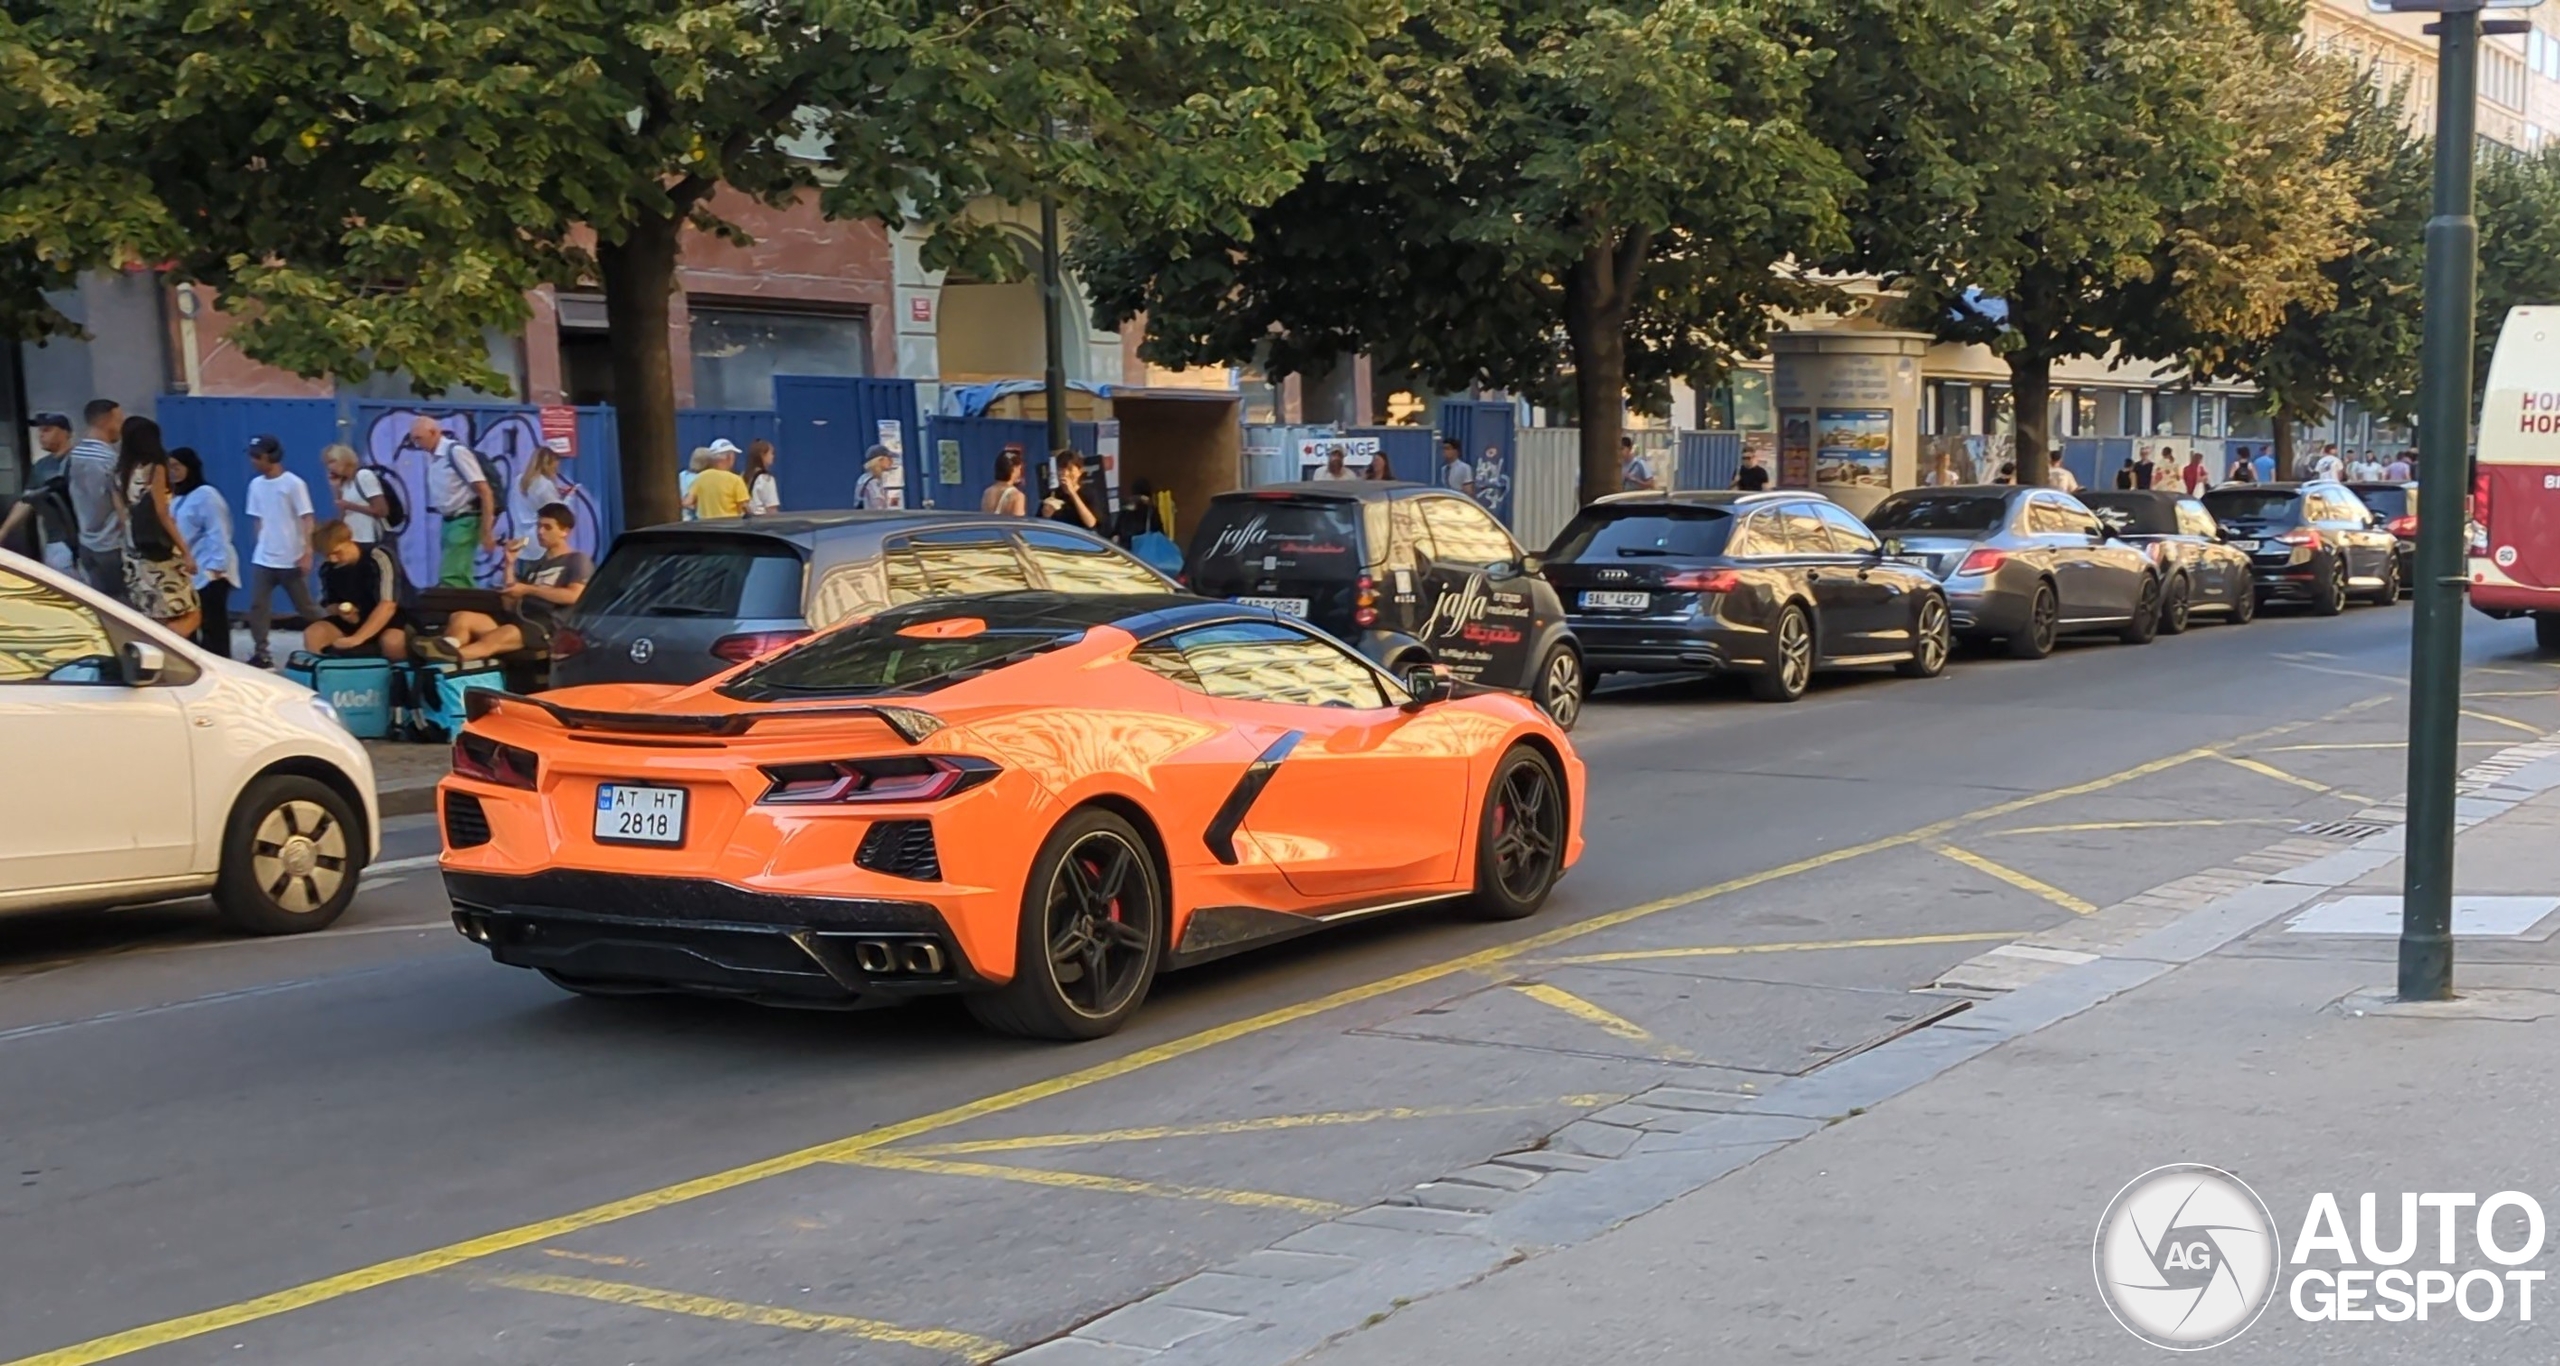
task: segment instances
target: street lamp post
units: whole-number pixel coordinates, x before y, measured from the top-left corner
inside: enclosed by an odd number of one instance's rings
[[[1045,356],[1044,381],[1048,443],[1052,452],[1065,449],[1071,445],[1064,361],[1064,284],[1060,257],[1058,208],[1054,196],[1043,195],[1041,202],[1041,285]]]
[[[2455,815],[2463,596],[2461,519],[2449,512],[2466,480],[2472,418],[2477,242],[2474,184],[2478,55],[2483,33],[2523,31],[2523,23],[2483,22],[2483,8],[2526,8],[2537,0],[2370,0],[2376,10],[2438,13],[2428,30],[2439,35],[2433,211],[2426,228],[2421,389],[2419,407],[2420,481],[2435,512],[2421,516],[2416,549],[2402,923],[2398,962],[2398,997],[2406,1001],[2451,999],[2453,950],[2450,920],[2455,862]]]

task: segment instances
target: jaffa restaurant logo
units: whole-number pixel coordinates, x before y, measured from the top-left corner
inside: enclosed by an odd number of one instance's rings
[[[2271,1214],[2255,1192],[2230,1173],[2199,1164],[2174,1164],[2143,1173],[2119,1192],[2100,1220],[2093,1250],[2096,1279],[2104,1303],[2127,1330],[2155,1346],[2176,1351],[2203,1350],[2232,1340],[2252,1325],[2270,1302],[2281,1258]]]

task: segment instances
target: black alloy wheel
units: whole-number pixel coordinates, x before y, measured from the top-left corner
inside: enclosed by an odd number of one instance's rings
[[[2163,635],[2176,635],[2185,632],[2192,623],[2192,586],[2190,578],[2181,572],[2172,581],[2162,603],[2158,632]]]
[[[2124,644],[2138,645],[2150,643],[2158,633],[2163,606],[2162,587],[2157,577],[2145,575],[2133,616],[2119,634],[2119,638]]]
[[[1752,691],[1760,701],[1786,703],[1800,699],[1809,687],[1814,669],[1816,648],[1812,620],[1802,607],[1791,603],[1783,608],[1769,636],[1770,657],[1750,679]]]
[[[2013,659],[2032,660],[2045,658],[2053,651],[2058,633],[2059,613],[2058,595],[2050,582],[2040,582],[2030,607],[2028,623],[2024,629],[2009,636],[2006,641],[2007,653]]]
[[[2326,570],[2320,577],[2320,584],[2311,609],[2315,615],[2326,617],[2342,614],[2350,599],[2345,562],[2342,554],[2332,552]]]
[[[1570,646],[1559,643],[1551,648],[1540,667],[1536,685],[1535,700],[1559,729],[1570,732],[1578,720],[1588,688],[1579,656]]]
[[[1518,746],[1506,753],[1488,790],[1480,821],[1476,862],[1476,889],[1468,904],[1475,913],[1487,919],[1508,920],[1525,918],[1540,908],[1561,875],[1567,834],[1567,814],[1562,786],[1548,758],[1529,746]]]
[[[2255,618],[2259,604],[2259,595],[2253,579],[2244,577],[2231,607],[2228,620],[2233,625],[2247,624]]]
[[[1953,643],[1950,614],[1943,597],[1931,592],[1924,598],[1916,618],[1914,630],[1914,650],[1911,658],[1896,666],[1900,676],[1914,678],[1934,678],[1944,672],[1952,651]]]
[[[2393,606],[2400,600],[2402,586],[2399,562],[2396,549],[2386,560],[2386,570],[2381,584],[2368,601],[2375,606]]]
[[[966,1003],[981,1023],[1000,1032],[1045,1039],[1078,1040],[1102,1037],[1117,1030],[1143,1001],[1161,960],[1167,902],[1157,860],[1146,838],[1117,813],[1088,807],[1065,819],[1046,841],[1026,882],[1014,977],[1002,988],[970,996]]]

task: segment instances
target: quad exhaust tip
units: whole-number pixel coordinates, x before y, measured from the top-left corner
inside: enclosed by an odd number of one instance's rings
[[[864,973],[875,976],[939,976],[946,971],[947,959],[940,945],[929,942],[898,943],[893,941],[867,940],[854,941],[852,952],[855,964]]]

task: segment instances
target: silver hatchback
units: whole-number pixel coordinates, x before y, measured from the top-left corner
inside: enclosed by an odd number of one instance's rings
[[[2150,555],[2112,535],[2088,508],[2070,495],[2055,489],[1992,485],[1911,489],[1892,494],[1866,515],[1868,526],[1887,540],[1888,553],[1926,568],[1943,582],[1957,636],[1977,642],[2001,640],[2012,657],[2034,659],[2049,655],[2060,635],[2110,631],[2127,643],[2147,643],[2157,633],[2161,603],[2160,575]]]

